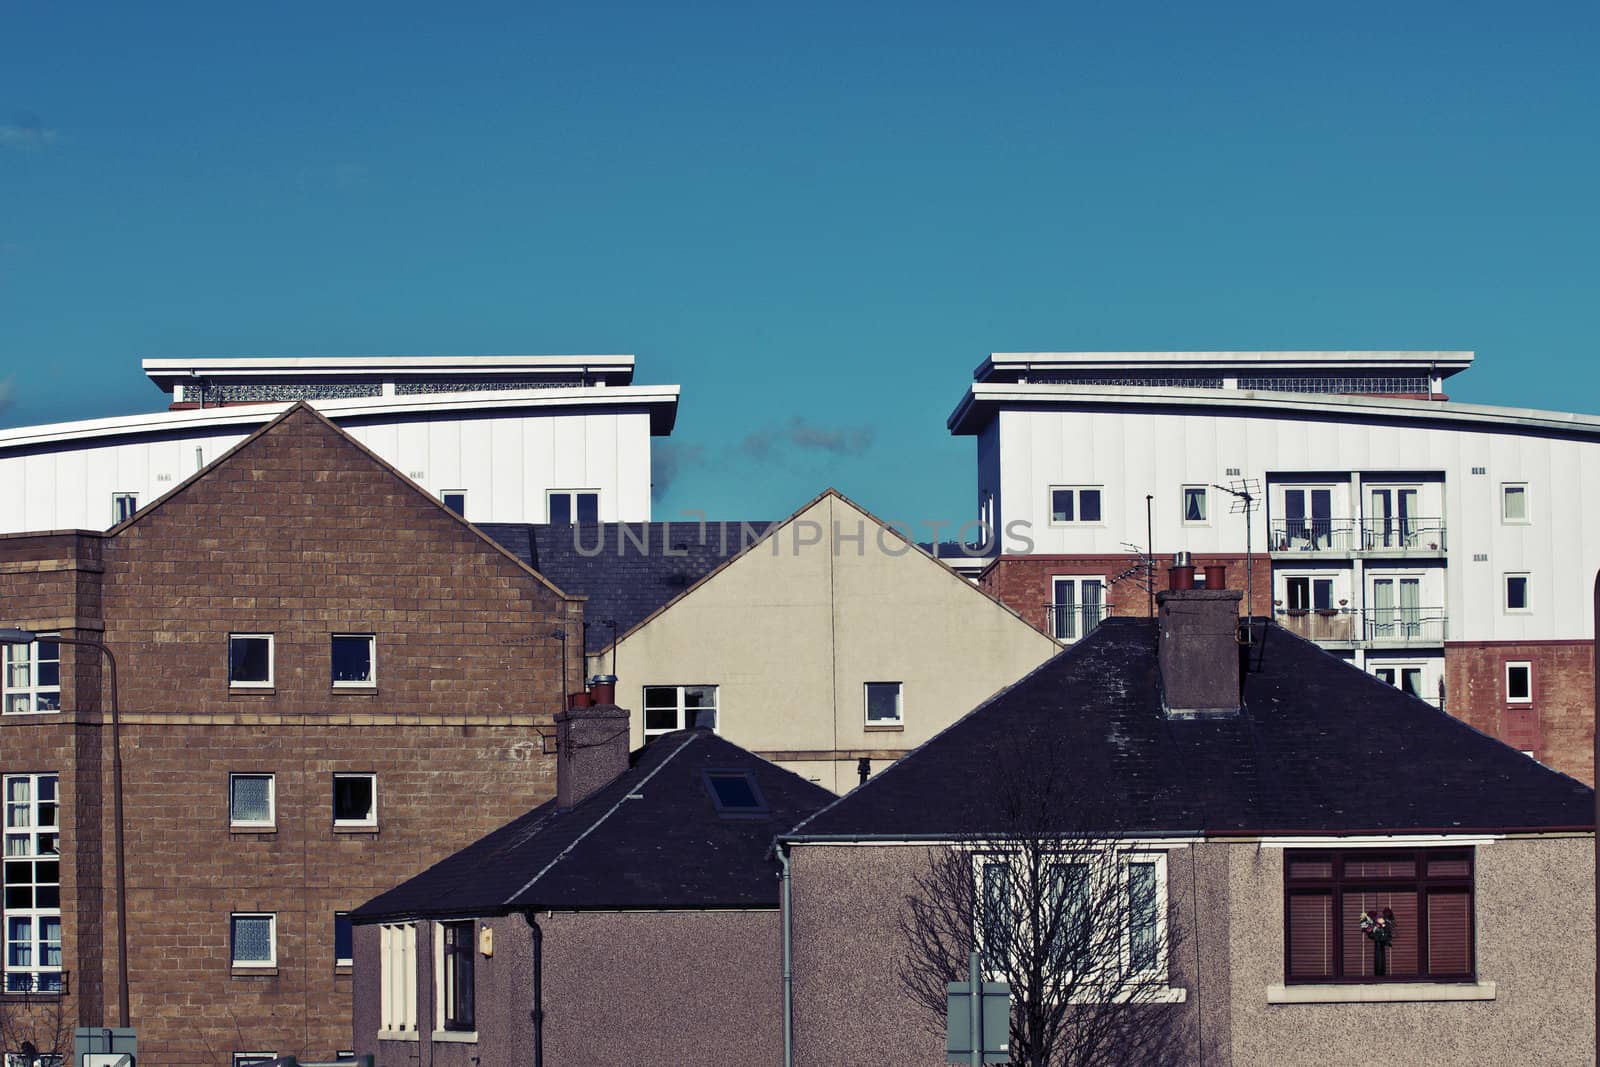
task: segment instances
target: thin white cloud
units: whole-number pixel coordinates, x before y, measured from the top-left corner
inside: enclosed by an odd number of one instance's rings
[[[44,148],[59,140],[58,131],[44,126],[36,116],[22,116],[9,123],[0,124],[0,148],[8,148],[14,150],[36,150]]]

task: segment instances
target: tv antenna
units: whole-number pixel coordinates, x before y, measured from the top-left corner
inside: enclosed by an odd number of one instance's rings
[[[1259,479],[1250,478],[1235,478],[1228,487],[1213,483],[1213,487],[1230,494],[1233,498],[1230,510],[1231,514],[1244,514],[1246,523],[1246,613],[1245,644],[1253,642],[1253,626],[1250,621],[1253,615],[1253,569],[1252,546],[1252,514],[1259,504],[1261,492]]]

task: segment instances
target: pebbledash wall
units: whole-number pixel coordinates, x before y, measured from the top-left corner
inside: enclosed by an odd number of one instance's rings
[[[742,911],[536,912],[543,934],[543,1062],[564,1067],[599,1067],[653,1063],[683,1065],[774,1064],[782,1063],[781,929],[776,909]],[[474,967],[475,1030],[469,1038],[440,1030],[434,921],[415,921],[418,1031],[355,1049],[374,1056],[375,1067],[407,1067],[422,1060],[443,1067],[524,1067],[534,1061],[532,930],[521,914],[478,919]],[[380,978],[377,966],[362,969],[355,977],[356,1034],[379,1034]],[[363,960],[379,960],[379,924],[356,926],[357,954]],[[749,1025],[735,1033],[728,1019],[748,1020]]]
[[[1448,402],[1443,380],[1471,366],[1472,353],[1428,352],[1222,353],[998,353],[985,361],[948,423],[952,433],[976,437],[979,510],[994,525],[997,557],[981,582],[1035,625],[1050,602],[1053,577],[1100,577],[1111,615],[1145,614],[1145,593],[1136,580],[1110,581],[1137,565],[1133,547],[1152,539],[1163,567],[1178,550],[1200,561],[1243,558],[1247,522],[1225,487],[1249,487],[1257,504],[1248,534],[1258,563],[1254,610],[1397,684],[1416,670],[1418,695],[1562,771],[1591,783],[1594,676],[1589,578],[1600,566],[1600,540],[1585,534],[1600,524],[1600,417]],[[1057,521],[1051,490],[1092,487],[1101,495],[1097,521]],[[1323,528],[1291,521],[1287,492],[1328,491],[1331,513]],[[1385,526],[1373,493],[1412,489],[1408,527]],[[1534,695],[1531,705],[1510,700],[1503,663],[1513,659],[1530,665]],[[1319,581],[1332,583],[1327,605],[1296,604],[1292,582],[1309,591]],[[1399,609],[1398,585],[1414,581],[1420,594],[1413,624]],[[1185,512],[1185,488],[1205,492],[1205,513],[1197,519]],[[1506,580],[1525,575],[1527,598],[1520,608],[1507,599]],[[1270,568],[1270,593],[1261,596],[1261,560]],[[1243,568],[1234,563],[1228,585],[1243,589]]]
[[[1172,847],[1167,854],[1168,918],[1179,937],[1168,984],[1183,991],[1183,1003],[1171,1006],[1194,1054],[1190,1061],[1256,1067],[1306,1062],[1439,1064],[1591,1063],[1594,1049],[1594,955],[1593,836],[1505,837],[1475,847],[1476,986],[1294,986],[1301,996],[1322,995],[1324,1003],[1289,1003],[1284,993],[1284,849],[1254,839]],[[933,1067],[944,1062],[943,1027],[902,993],[897,972],[906,950],[899,924],[904,899],[928,861],[928,845],[798,844],[792,846],[795,1064],[870,1067],[887,1062],[908,1067]],[[1476,999],[1452,999],[1469,990]]]
[[[321,1060],[351,1046],[349,969],[334,961],[335,912],[346,911],[554,794],[554,766],[539,736],[560,702],[564,674],[582,670],[575,642],[564,673],[557,629],[578,630],[582,607],[506,554],[306,406],[281,416],[160,503],[108,533],[0,536],[0,624],[103,641],[118,657],[124,774],[130,999],[143,1062],[227,1066],[234,1052],[267,1050]],[[63,645],[62,711],[0,717],[0,772],[60,774],[63,952],[71,993],[34,1011],[62,1008],[70,1026],[114,1024],[117,980],[110,743],[100,657]],[[229,827],[229,775],[274,774],[275,822],[266,829]],[[229,633],[275,634],[272,687],[229,687]],[[335,689],[330,676],[330,634],[373,634],[376,648],[375,685]],[[229,916],[243,912],[276,916],[275,965],[233,968]],[[376,826],[333,826],[333,776],[337,771],[376,775]]]

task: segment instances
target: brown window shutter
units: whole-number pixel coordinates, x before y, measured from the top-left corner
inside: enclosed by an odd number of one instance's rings
[[[1333,906],[1331,894],[1294,894],[1289,899],[1288,917],[1289,921],[1289,976],[1295,978],[1325,978],[1333,976],[1334,959]]]
[[[1428,971],[1434,977],[1461,975],[1470,975],[1472,971],[1471,895],[1464,891],[1435,891],[1428,894]]]

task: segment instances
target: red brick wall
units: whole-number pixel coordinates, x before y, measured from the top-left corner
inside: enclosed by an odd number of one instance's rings
[[[1531,751],[1545,764],[1590,784],[1594,784],[1593,739],[1595,704],[1594,645],[1588,641],[1537,641],[1529,642],[1458,642],[1445,645],[1446,710],[1482,731],[1524,751]],[[1532,666],[1532,703],[1514,705],[1505,699],[1505,665],[1509,662],[1529,662]]]
[[[297,407],[114,535],[0,539],[0,623],[103,633],[120,666],[132,1014],[143,1060],[164,1065],[227,1064],[233,1051],[258,1048],[323,1060],[351,1044],[350,977],[333,966],[333,913],[353,908],[554,794],[554,764],[540,739],[562,699],[561,627],[569,634],[567,686],[581,678],[581,608],[500,551],[308,408]],[[0,722],[0,770],[57,770],[62,774],[64,952],[75,990],[68,1003],[84,1023],[114,1022],[117,985],[110,758],[101,759],[98,656],[84,653],[64,687],[61,716]],[[230,967],[229,914],[238,911],[274,911],[278,921],[276,974],[237,977]],[[277,799],[274,833],[233,834],[228,827],[228,774],[239,771],[274,773]],[[231,631],[275,634],[275,686],[269,690],[229,690],[226,639]],[[333,832],[332,773],[343,770],[378,775],[376,832]],[[331,687],[328,635],[341,632],[376,634],[376,686],[368,691]]]
[[[1150,598],[1142,586],[1143,575],[1137,554],[1108,555],[1039,555],[1002,557],[989,567],[979,579],[979,585],[1043,632],[1050,633],[1047,605],[1052,601],[1052,577],[1059,575],[1103,575],[1108,584],[1107,598],[1113,615],[1149,617]],[[1271,615],[1271,562],[1264,554],[1252,557],[1254,572],[1252,614]],[[1207,564],[1221,564],[1227,566],[1227,588],[1246,590],[1246,560],[1240,555],[1194,555],[1197,572]],[[1168,558],[1154,569],[1155,593],[1169,589]]]

